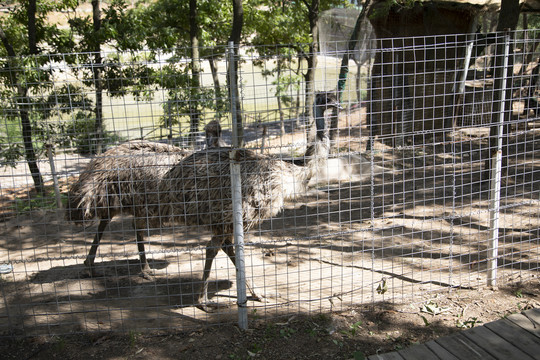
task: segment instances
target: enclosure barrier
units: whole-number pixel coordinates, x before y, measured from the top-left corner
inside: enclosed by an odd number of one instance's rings
[[[305,62],[285,52],[285,46],[252,47],[203,49],[200,89],[190,89],[188,49],[177,49],[175,55],[144,52],[133,54],[102,53],[117,78],[104,78],[103,110],[96,112],[92,54],[64,54],[18,59],[0,70],[0,79],[24,78],[30,94],[21,99],[12,83],[3,81],[0,106],[0,214],[0,335],[7,336],[122,331],[186,329],[232,322],[245,329],[253,321],[355,308],[359,311],[385,304],[416,303],[460,289],[474,291],[487,285],[502,286],[539,277],[539,152],[537,83],[539,71],[536,30],[511,32],[394,39],[366,39],[359,48],[367,56],[350,56],[348,80],[337,111],[331,100],[339,77],[344,44],[325,42],[311,86],[304,84]],[[32,119],[33,140],[46,190],[38,195],[25,159],[20,122],[21,111]],[[222,124],[221,143],[212,137],[212,120]],[[324,152],[330,124],[336,124],[328,153]],[[236,122],[243,119],[243,147],[239,143]],[[103,113],[105,128],[95,129],[96,113]],[[238,78],[238,89],[225,90],[227,79]],[[191,122],[198,119],[198,134],[190,134]],[[80,210],[63,219],[67,207]],[[206,277],[207,297],[201,294]],[[114,87],[125,80],[126,88]],[[209,61],[217,62],[213,73]],[[213,143],[227,146],[216,150]],[[96,155],[101,144],[105,152]]]
[[[242,195],[241,172],[240,164],[236,160],[236,149],[240,147],[238,130],[237,113],[240,109],[236,108],[237,101],[236,97],[238,93],[237,85],[237,81],[231,81],[231,107],[232,129],[232,144],[233,148],[230,153],[231,179],[231,199],[233,203],[234,235],[234,241],[236,253],[236,269],[237,293],[239,312],[238,324],[241,329],[247,329],[248,325],[247,311],[246,307],[247,301],[244,250],[243,215],[242,206]],[[237,65],[235,57],[235,47],[234,42],[229,42],[228,53],[228,59],[229,79],[236,79],[236,73],[235,69]]]

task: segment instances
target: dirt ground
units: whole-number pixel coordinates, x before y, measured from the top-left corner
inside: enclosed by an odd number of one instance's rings
[[[130,332],[126,334],[96,333],[48,337],[44,336],[17,340],[2,339],[0,350],[3,359],[87,359],[91,358],[114,359],[297,359],[361,359],[365,356],[396,350],[447,335],[451,333],[497,320],[505,316],[534,307],[540,307],[540,286],[537,279],[526,283],[518,283],[512,287],[502,287],[496,291],[484,289],[453,291],[449,294],[435,295],[420,305],[393,305],[381,303],[371,307],[354,307],[346,311],[328,313],[324,312],[316,315],[292,315],[279,321],[251,319],[248,330],[241,330],[232,324],[189,331],[147,332]]]
[[[540,186],[539,165],[540,133],[535,129],[511,136],[513,154],[503,179],[497,268],[498,290],[487,289],[489,220],[488,187],[481,171],[487,151],[482,128],[452,134],[454,141],[399,150],[377,143],[371,156],[380,171],[327,181],[325,177],[308,192],[291,201],[277,217],[266,221],[246,235],[246,267],[249,278],[265,296],[265,302],[248,301],[249,330],[243,332],[235,325],[238,314],[234,268],[222,252],[215,261],[211,277],[210,296],[223,307],[210,314],[195,308],[193,298],[200,284],[205,245],[211,233],[198,228],[174,227],[149,231],[147,248],[154,277],[141,278],[130,218],[118,216],[105,233],[96,261],[97,271],[105,276],[87,277],[83,263],[96,227],[81,228],[67,222],[58,214],[35,202],[32,194],[18,189],[1,189],[0,264],[11,263],[15,271],[0,277],[3,302],[0,306],[0,334],[6,336],[0,343],[2,358],[60,358],[245,359],[256,357],[264,359],[353,358],[390,351],[498,319],[512,313],[540,305],[540,286],[538,280],[540,219],[538,215]],[[358,151],[364,145],[349,139],[361,139],[360,115],[342,118],[338,147]],[[275,146],[296,140],[275,138],[265,144]],[[63,190],[73,178],[62,179]]]

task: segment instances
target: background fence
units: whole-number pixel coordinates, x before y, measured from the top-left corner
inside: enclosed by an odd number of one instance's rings
[[[249,319],[338,310],[359,305],[419,301],[434,293],[524,281],[539,276],[539,136],[537,128],[537,101],[538,55],[535,31],[504,34],[464,35],[366,41],[365,45],[375,56],[362,65],[352,62],[329,160],[318,168],[306,189],[285,202],[278,215],[265,219],[244,234],[246,277],[266,299],[265,303],[248,298],[246,305]],[[6,86],[2,92],[0,148],[5,165],[0,171],[0,254],[1,278],[0,331],[7,335],[59,334],[103,330],[179,329],[237,321],[237,284],[234,267],[223,251],[216,256],[210,275],[209,296],[222,306],[209,313],[196,306],[210,230],[200,224],[152,224],[149,217],[143,233],[152,275],[142,276],[131,215],[118,213],[105,231],[95,259],[94,275],[83,266],[98,224],[68,222],[57,203],[66,206],[68,189],[95,155],[127,140],[148,139],[177,145],[185,150],[179,157],[191,152],[189,131],[195,108],[201,126],[216,118],[224,127],[223,140],[231,144],[230,98],[226,89],[226,49],[208,49],[202,65],[201,88],[190,88],[188,53],[162,54],[103,54],[104,65],[95,64],[91,54],[64,54],[47,58],[11,59],[11,66],[0,70],[27,87],[24,94]],[[278,52],[282,47],[240,48],[239,80],[246,147],[277,162],[302,157],[313,122],[306,113],[304,79],[305,63]],[[118,187],[132,203],[164,189],[153,183],[179,160],[172,152],[153,169],[156,175],[145,175],[145,191],[135,190],[136,175],[124,181],[119,174],[141,160],[163,155],[131,149],[131,153],[106,152],[107,166],[96,170],[99,174],[118,174],[118,183],[108,185],[111,192]],[[315,91],[336,89],[342,52],[334,51],[334,56],[319,55],[313,87]],[[36,194],[24,156],[28,156],[21,119],[28,114],[38,165],[45,180],[45,195]],[[204,133],[194,138],[194,149],[204,148]],[[63,58],[78,57],[78,66],[67,66]],[[240,177],[257,179],[258,173],[242,172]],[[99,65],[103,81],[96,81],[95,68]],[[225,191],[209,179],[206,186]],[[95,126],[101,113],[105,127]],[[324,48],[343,48],[333,42]],[[326,112],[328,124],[333,118]]]

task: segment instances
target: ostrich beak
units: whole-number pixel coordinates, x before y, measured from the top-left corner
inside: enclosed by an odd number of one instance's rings
[[[342,110],[344,109],[342,105],[341,104],[338,99],[336,99],[327,105],[330,105],[328,106],[334,107],[338,110]]]
[[[343,108],[340,103],[338,94],[334,92],[328,92],[327,95],[326,99],[327,101],[326,107],[328,108],[333,107],[337,109],[338,110],[343,110]]]

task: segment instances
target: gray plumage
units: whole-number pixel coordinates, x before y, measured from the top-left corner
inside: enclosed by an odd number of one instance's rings
[[[72,221],[83,224],[95,221],[99,221],[97,232],[90,250],[84,263],[92,274],[94,274],[93,266],[98,246],[105,229],[115,215],[121,213],[127,213],[133,216],[133,223],[136,233],[138,248],[143,274],[149,270],[145,254],[144,241],[144,231],[151,226],[159,226],[159,211],[158,204],[152,201],[155,197],[160,181],[173,165],[189,153],[184,150],[175,146],[142,140],[127,142],[111,149],[90,161],[80,175],[78,179],[70,188],[68,194],[68,205],[66,211],[66,219]]]
[[[222,129],[220,123],[216,120],[211,120],[205,127],[206,148],[228,147],[228,144],[223,141],[222,137]]]
[[[233,220],[231,194],[230,159],[231,148],[221,148],[193,153],[171,168],[160,183],[159,202],[165,205],[161,207],[162,214],[171,221],[195,226],[204,225],[211,228],[213,235],[206,248],[206,257],[202,281],[203,286],[197,300],[198,304],[206,310],[208,297],[207,293],[209,273],[216,255],[221,248],[236,266],[235,255],[233,244]],[[318,167],[323,165],[329,154],[329,143],[324,116],[325,110],[333,106],[338,106],[335,94],[323,92],[316,95],[314,107],[317,130],[316,142],[307,148],[305,166],[298,166],[292,163],[262,155],[248,149],[237,149],[235,160],[240,163],[241,171],[242,203],[244,231],[248,230],[261,221],[274,216],[283,208],[284,201],[304,191],[311,177],[315,175]],[[261,299],[250,286],[250,292],[254,298]]]

